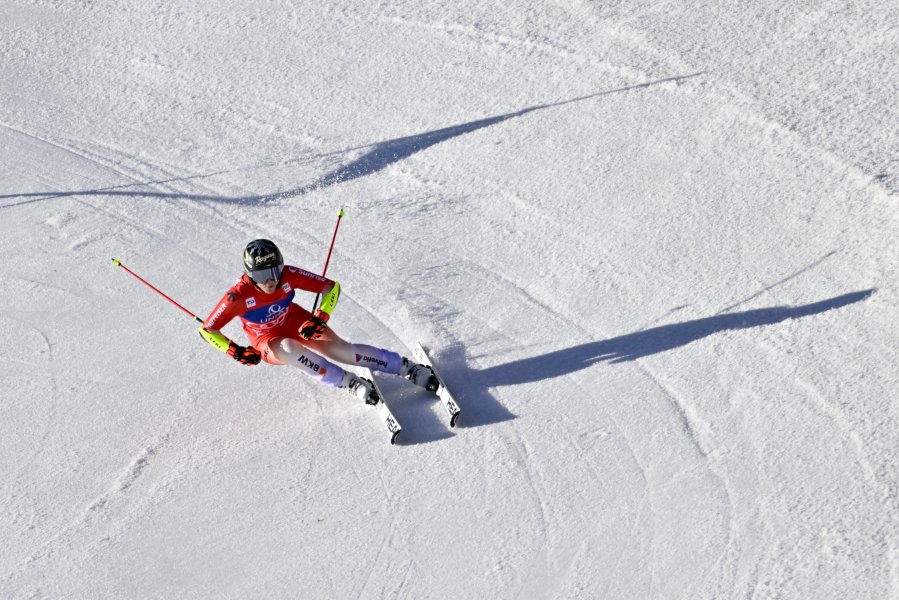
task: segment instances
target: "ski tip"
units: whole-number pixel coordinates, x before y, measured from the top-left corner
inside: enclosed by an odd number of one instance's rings
[[[461,412],[457,412],[451,416],[450,422],[450,426],[451,428],[455,428],[457,423],[458,418],[461,414]]]
[[[392,435],[390,439],[390,444],[392,445],[396,445],[396,441],[400,431],[395,431]]]

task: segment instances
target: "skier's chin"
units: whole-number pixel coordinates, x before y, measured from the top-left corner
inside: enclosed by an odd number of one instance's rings
[[[270,294],[274,293],[277,288],[277,283],[273,283],[269,284],[258,284],[257,287],[266,294]]]

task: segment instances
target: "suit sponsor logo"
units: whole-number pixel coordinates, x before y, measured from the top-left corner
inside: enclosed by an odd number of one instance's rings
[[[320,373],[323,375],[327,372],[321,366],[310,359],[304,355],[300,355],[296,362],[307,367],[316,373]]]
[[[293,288],[292,287],[289,283],[285,283],[282,287],[282,289],[285,293],[289,293],[291,292]]]
[[[251,297],[246,299],[246,307],[248,308],[252,308],[256,306],[256,299],[253,297]]]
[[[219,319],[225,311],[228,305],[223,301],[217,308],[213,315],[209,318],[207,322],[214,328],[214,323]]]
[[[255,307],[251,308],[249,306],[241,317],[244,322],[244,326],[249,328],[256,332],[267,331],[282,324],[286,321],[287,317],[295,292],[292,290],[287,296],[277,302],[270,304],[266,303],[264,298],[253,297],[256,303]],[[277,297],[282,294],[276,294]]]
[[[285,300],[280,303],[258,308],[253,311],[253,317],[247,320],[255,324],[253,328],[257,331],[265,331],[282,324],[285,320],[290,302]],[[251,313],[247,313],[246,317]]]
[[[295,272],[299,273],[300,275],[308,277],[314,279],[318,281],[327,281],[327,279],[319,275],[310,272],[303,269],[295,269]]]
[[[388,365],[387,361],[372,357],[356,354],[356,364],[366,363],[370,363],[375,365],[380,366],[386,369]]]

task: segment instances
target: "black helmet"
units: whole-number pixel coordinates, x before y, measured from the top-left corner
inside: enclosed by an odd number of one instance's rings
[[[258,239],[250,242],[245,248],[243,258],[245,272],[251,280],[258,284],[264,283],[271,279],[279,282],[284,264],[282,255],[279,249],[272,241],[265,239]]]

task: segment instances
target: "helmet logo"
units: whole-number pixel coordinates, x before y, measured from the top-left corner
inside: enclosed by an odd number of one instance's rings
[[[255,257],[255,262],[257,265],[266,263],[270,260],[276,259],[276,253],[271,253],[264,256]]]

